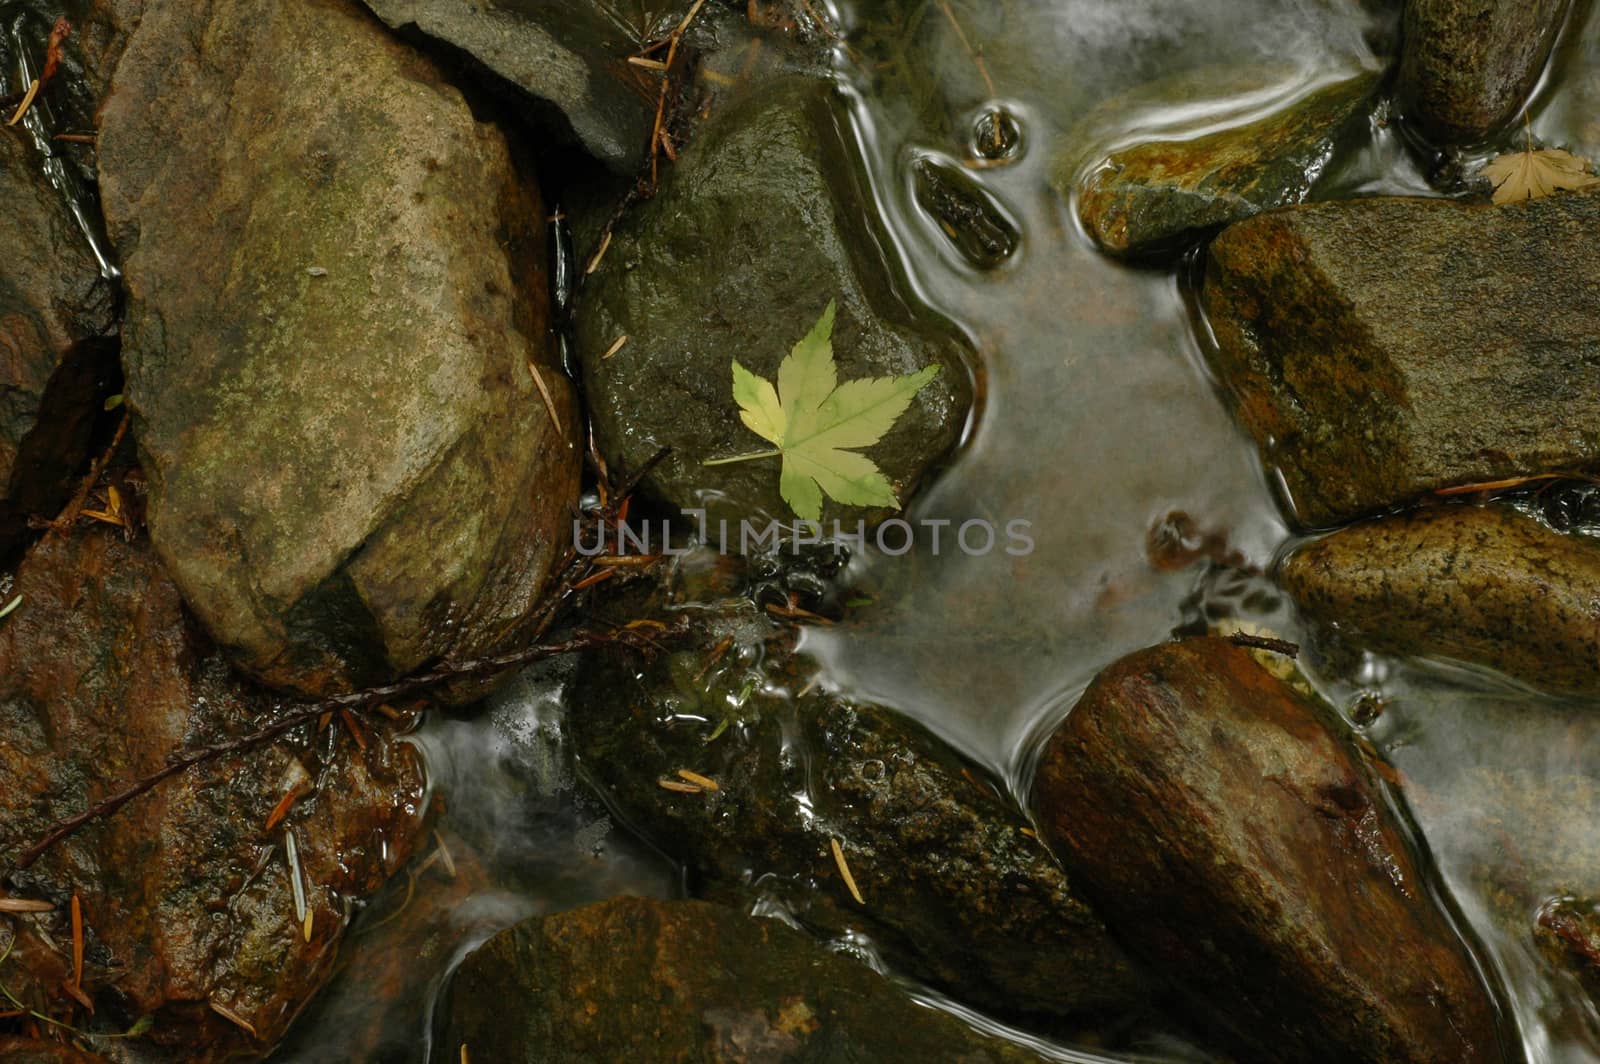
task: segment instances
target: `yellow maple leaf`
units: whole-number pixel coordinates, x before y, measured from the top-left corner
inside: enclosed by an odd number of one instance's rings
[[[1493,203],[1500,204],[1547,197],[1557,191],[1574,191],[1600,183],[1600,178],[1590,173],[1588,161],[1561,149],[1532,149],[1531,141],[1525,150],[1501,155],[1488,162],[1480,172],[1494,184]]]

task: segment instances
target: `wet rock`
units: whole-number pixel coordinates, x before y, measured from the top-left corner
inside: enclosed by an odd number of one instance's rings
[[[514,169],[502,135],[478,122],[437,70],[345,0],[322,0],[264,11],[241,0],[205,6],[160,0],[147,9],[118,69],[100,140],[105,211],[124,264],[128,297],[123,358],[142,462],[151,482],[150,526],[155,544],[191,606],[241,666],[273,685],[311,694],[375,681],[441,658],[470,659],[520,631],[567,536],[579,469],[573,394],[548,352],[543,223],[536,185]]]
[[[1377,82],[1376,75],[1365,75],[1327,87],[1264,119],[1194,139],[1150,142],[1114,153],[1084,178],[1077,191],[1078,216],[1091,237],[1107,253],[1136,258],[1184,250],[1215,229],[1268,209],[1301,202],[1310,197],[1338,149],[1365,131]],[[1057,179],[1062,193],[1070,194],[1074,174]]]
[[[1496,1009],[1451,921],[1441,911],[1386,795],[1368,764],[1329,727],[1321,711],[1226,640],[1203,638],[1143,650],[1101,672],[1044,751],[1033,791],[1044,837],[1099,904],[1123,943],[1164,972],[1200,1022],[1217,1024],[1250,1060],[1463,1062],[1512,1060],[1499,1038]]]
[[[1212,245],[1201,301],[1216,341],[1215,368],[1237,397],[1237,414],[1282,478],[1296,517],[1315,527],[1397,505],[1442,487],[1580,467],[1600,458],[1600,364],[1594,357],[1594,337],[1600,333],[1600,292],[1591,281],[1600,266],[1600,245],[1591,237],[1600,221],[1600,194],[1572,193],[1500,207],[1408,198],[1376,198],[1283,209],[1230,226]]]
[[[1569,0],[1411,0],[1406,4],[1403,23],[1401,63],[1397,91],[1405,114],[1427,138],[1442,144],[1472,143],[1484,140],[1520,113],[1540,77],[1567,14]]]
[[[659,89],[659,78],[627,62],[648,44],[666,37],[681,23],[693,0],[676,0],[621,8],[624,18],[612,13],[619,8],[596,0],[564,0],[558,3],[478,3],[473,0],[363,0],[388,26],[403,30],[409,27],[470,54],[490,71],[555,109],[554,125],[568,128],[591,154],[631,177],[645,159],[651,138]],[[687,38],[689,48],[700,42],[695,35]],[[695,28],[711,21],[714,9]]]
[[[1600,548],[1589,537],[1562,535],[1508,507],[1439,506],[1354,526],[1300,548],[1283,564],[1280,582],[1310,616],[1358,635],[1363,645],[1398,654],[1450,657],[1489,666],[1534,685],[1565,693],[1600,693]]]
[[[807,925],[829,935],[864,928],[891,964],[980,1007],[1007,1014],[1072,1015],[1139,1002],[1145,985],[1010,802],[944,745],[893,711],[814,690],[793,655],[793,633],[780,631],[750,605],[696,608],[701,644],[647,661],[631,654],[592,655],[579,675],[569,727],[583,768],[624,821],[692,869],[703,892],[745,903],[754,891],[789,908]],[[831,850],[836,839],[864,901],[855,901]],[[696,791],[680,770],[711,778],[717,789]],[[630,600],[614,616],[643,617],[653,613]]]
[[[1591,999],[1600,1001],[1600,908],[1592,901],[1566,897],[1552,900],[1540,909],[1536,922],[1536,938],[1547,959],[1555,966],[1569,971],[1579,979]]]
[[[6,249],[0,260],[0,560],[19,548],[28,533],[28,516],[56,517],[86,462],[95,419],[116,382],[115,291],[104,279],[87,243],[59,195],[43,177],[22,130],[0,130],[0,247]]]
[[[644,1059],[677,1062],[744,1062],[872,1060],[951,1061],[963,1064],[1038,1061],[1036,1054],[987,1036],[947,1014],[916,1005],[885,977],[780,922],[697,901],[660,901],[623,897],[524,923],[502,932],[466,958],[452,981],[445,1010],[445,1032],[434,1058],[526,1062]]]
[[[323,733],[309,727],[278,744],[188,770],[52,848],[32,868],[9,872],[5,893],[55,904],[53,913],[4,920],[0,938],[15,943],[1,977],[11,991],[47,1015],[95,1031],[124,1031],[145,1016],[153,1021],[138,1045],[147,1058],[216,1061],[264,1055],[330,973],[353,902],[375,891],[406,858],[420,829],[421,769],[409,744],[375,736],[362,751],[338,723]],[[276,703],[240,684],[221,657],[193,632],[178,593],[143,540],[130,543],[111,530],[81,529],[37,544],[19,568],[16,590],[24,601],[0,626],[0,852],[14,858],[56,823],[159,769],[180,749],[221,742],[257,730],[278,712]],[[86,937],[82,989],[96,1007],[88,1018],[61,985],[71,974],[69,901],[80,897]],[[309,941],[297,913],[286,854],[286,834],[294,833],[311,924]],[[305,792],[271,832],[264,826],[286,792]],[[214,1009],[220,1006],[254,1029],[254,1037]]]
[[[38,1040],[0,1036],[0,1058],[11,1064],[101,1064],[104,1058],[85,1052],[81,1052],[71,1046]]]
[[[648,481],[661,498],[681,507],[706,506],[714,519],[793,519],[779,492],[778,465],[773,459],[707,467],[702,462],[766,449],[769,445],[744,427],[731,392],[730,363],[735,359],[770,381],[790,348],[811,330],[831,299],[839,304],[833,343],[839,380],[907,374],[934,364],[942,369],[885,437],[867,450],[904,499],[923,474],[959,438],[972,394],[959,343],[899,301],[898,267],[878,257],[890,245],[868,222],[870,207],[854,184],[857,165],[846,153],[830,88],[807,81],[787,78],[712,116],[664,179],[661,195],[629,212],[581,297],[577,321],[590,414],[600,447],[613,470],[639,469],[664,445],[674,450]],[[826,502],[822,520],[853,523],[871,514]],[[610,357],[601,357],[623,335],[628,341]]]
[[[980,269],[993,269],[1012,257],[1021,241],[1017,227],[990,193],[955,166],[926,157],[916,159],[912,165],[916,200],[950,242],[971,265]],[[1005,134],[998,124],[991,135],[1003,146]]]

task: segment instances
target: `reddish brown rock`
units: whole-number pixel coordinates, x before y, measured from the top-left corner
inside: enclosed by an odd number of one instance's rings
[[[1043,834],[1125,945],[1166,975],[1199,1024],[1215,1027],[1249,1060],[1337,1064],[1463,1064],[1516,1059],[1501,1040],[1496,1003],[1481,981],[1476,962],[1441,907],[1383,788],[1361,756],[1332,730],[1319,709],[1226,640],[1204,637],[1138,652],[1102,672],[1046,747],[1033,788]]]
[[[277,745],[191,769],[53,848],[30,869],[11,872],[0,885],[8,896],[49,901],[56,909],[41,916],[0,918],[0,939],[17,939],[1,976],[11,991],[45,1014],[96,1030],[122,1031],[145,1016],[154,1020],[139,1045],[157,1058],[201,1062],[261,1056],[280,1038],[299,1009],[330,974],[353,901],[375,890],[408,854],[420,826],[421,769],[409,744],[374,740],[362,752],[337,723],[320,735],[308,726]],[[178,749],[219,742],[257,729],[281,711],[275,702],[242,686],[219,655],[198,638],[175,589],[143,542],[128,543],[116,532],[86,528],[36,545],[19,570],[16,588],[24,602],[0,624],[0,865],[8,866],[55,822],[161,768]],[[90,1018],[61,986],[71,973],[69,904],[74,893],[82,900],[86,947],[82,991],[96,1006]],[[312,925],[308,942],[297,914],[286,857],[286,831],[294,833]],[[299,787],[307,792],[270,833],[264,825],[284,794]],[[254,1029],[254,1037],[214,1009],[218,1005]]]

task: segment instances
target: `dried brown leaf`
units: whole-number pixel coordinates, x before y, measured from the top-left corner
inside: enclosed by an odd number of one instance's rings
[[[1494,184],[1493,202],[1502,204],[1546,197],[1557,191],[1575,191],[1600,183],[1600,178],[1589,173],[1589,162],[1561,149],[1534,149],[1530,146],[1527,150],[1500,155],[1484,166],[1482,174]]]

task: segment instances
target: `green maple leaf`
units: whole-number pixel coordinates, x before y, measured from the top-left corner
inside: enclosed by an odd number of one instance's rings
[[[870,507],[900,505],[887,478],[870,458],[853,450],[876,444],[905,411],[914,397],[940,372],[937,365],[906,376],[859,379],[838,384],[831,340],[836,308],[831,301],[816,324],[780,364],[776,385],[732,361],[733,395],[745,427],[775,445],[776,450],[706,462],[709,466],[781,455],[780,494],[801,520],[820,522],[823,494],[844,505]]]

